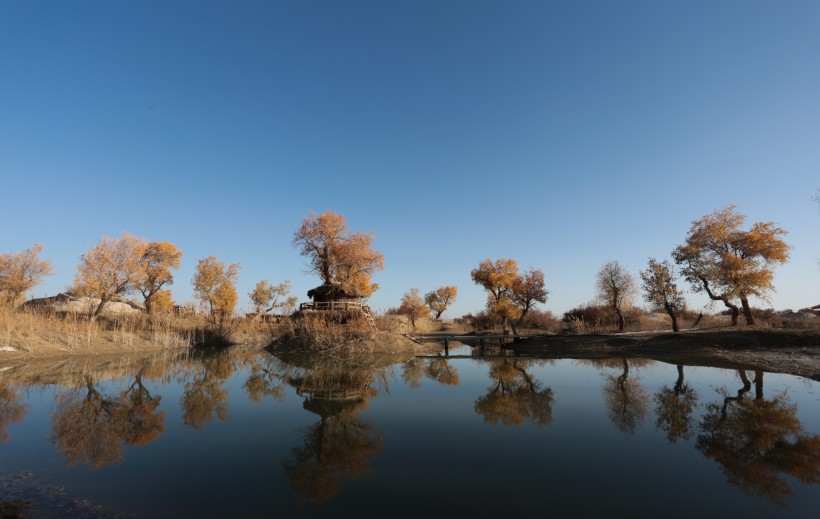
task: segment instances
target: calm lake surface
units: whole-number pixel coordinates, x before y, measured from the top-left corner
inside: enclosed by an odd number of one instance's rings
[[[639,359],[555,360],[509,357],[455,359],[376,357],[346,360],[248,352],[170,353],[131,359],[76,359],[7,367],[0,374],[0,473],[3,513],[37,517],[219,517],[236,516],[319,517],[436,517],[448,514],[482,516],[534,512],[576,516],[689,517],[698,514],[731,517],[818,517],[820,502],[820,384],[809,379],[770,373],[675,365]],[[463,346],[450,354],[471,355],[471,349]]]

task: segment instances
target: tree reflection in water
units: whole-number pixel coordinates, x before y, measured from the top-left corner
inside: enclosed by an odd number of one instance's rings
[[[305,397],[303,408],[321,417],[320,421],[306,429],[303,444],[293,449],[290,457],[283,465],[294,494],[300,499],[321,503],[337,495],[345,478],[359,478],[371,474],[370,459],[382,450],[383,436],[372,424],[358,416],[360,412],[368,407],[369,399],[388,391],[387,381],[391,371],[368,360],[341,362],[337,360],[290,356],[284,361],[278,359],[269,363],[270,372],[275,380],[282,380],[295,389],[298,395]]]
[[[674,443],[679,439],[689,440],[692,436],[694,426],[693,411],[697,406],[698,397],[696,391],[684,382],[684,365],[677,364],[678,377],[673,388],[664,385],[654,396],[656,404],[656,430],[665,432],[669,443]]]
[[[20,396],[17,388],[5,385],[0,385],[0,443],[6,443],[9,441],[8,428],[11,424],[19,422],[27,415],[28,406],[20,403]]]
[[[485,422],[492,425],[519,426],[527,422],[540,426],[549,425],[552,421],[552,408],[555,400],[551,388],[542,388],[541,383],[528,373],[526,368],[534,362],[519,359],[511,360],[504,359],[492,361],[489,375],[493,383],[488,389],[487,393],[476,400],[474,406],[475,412],[483,417]]]
[[[648,409],[649,397],[645,389],[636,378],[630,378],[629,369],[629,361],[625,358],[622,359],[607,359],[593,362],[602,367],[614,367],[620,365],[623,372],[619,375],[608,375],[604,382],[603,390],[604,394],[604,402],[609,414],[610,421],[614,424],[619,431],[630,435],[634,434],[643,421]],[[644,365],[646,361],[639,359],[632,359],[633,365]]]
[[[415,358],[407,361],[402,364],[402,379],[409,386],[414,389],[419,388],[421,379],[426,377],[440,384],[444,385],[457,386],[459,383],[459,375],[457,369],[449,363],[447,359],[443,357],[439,359],[431,359],[426,362],[422,359]]]
[[[790,402],[785,391],[765,400],[763,393],[763,371],[755,371],[755,399],[746,396],[752,387],[744,370],[738,371],[743,386],[733,398],[725,388],[718,391],[724,396],[722,401],[707,404],[700,426],[700,433],[697,438],[696,448],[708,457],[718,462],[730,483],[737,486],[746,494],[761,496],[781,504],[793,493],[789,484],[782,476],[788,475],[804,483],[820,483],[820,435],[806,433],[796,415],[797,405]]]
[[[123,445],[145,445],[157,439],[165,430],[164,423],[165,413],[157,411],[161,396],[152,396],[142,382],[142,371],[134,376],[134,381],[128,389],[117,396],[102,394],[89,374],[85,378],[85,396],[81,390],[65,391],[55,397],[55,409],[52,413],[53,424],[50,436],[70,465],[85,464],[95,469],[121,461],[123,456]]]
[[[193,380],[185,383],[183,396],[180,403],[182,408],[184,424],[195,429],[201,429],[205,423],[213,422],[215,418],[224,421],[229,420],[227,399],[229,391],[222,386],[234,371],[234,364],[227,352],[220,352],[215,354],[207,355],[198,367]]]

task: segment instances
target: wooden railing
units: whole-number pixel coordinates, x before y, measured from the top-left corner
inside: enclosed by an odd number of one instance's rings
[[[369,313],[370,307],[360,302],[350,301],[332,301],[330,302],[308,302],[300,304],[300,310],[311,310],[330,311],[337,310],[341,311],[346,310],[361,310]]]

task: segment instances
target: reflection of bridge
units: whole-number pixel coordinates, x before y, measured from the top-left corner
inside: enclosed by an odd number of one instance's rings
[[[449,342],[453,341],[465,343],[478,342],[482,350],[486,347],[489,341],[493,342],[498,341],[498,346],[504,348],[508,341],[517,342],[521,340],[546,336],[542,334],[500,334],[468,335],[434,334],[429,335],[420,335],[416,336],[406,335],[410,339],[418,343],[428,341],[438,341],[444,343],[445,353],[449,357]]]

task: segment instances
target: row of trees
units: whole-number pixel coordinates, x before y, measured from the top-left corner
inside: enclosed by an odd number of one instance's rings
[[[82,255],[71,290],[78,295],[99,298],[99,303],[93,313],[94,318],[102,312],[106,304],[116,297],[139,292],[143,297],[148,314],[174,306],[168,287],[174,283],[173,270],[179,269],[182,253],[173,243],[147,241],[125,232],[120,238],[103,237],[98,244]],[[372,248],[373,234],[349,231],[344,216],[327,211],[318,215],[311,212],[294,235],[293,243],[309,261],[310,268],[327,284],[339,285],[347,293],[363,297],[371,295],[379,286],[371,281],[372,273],[383,268],[383,255]],[[222,320],[233,313],[237,301],[236,282],[239,264],[227,264],[211,256],[199,260],[192,282],[195,296],[204,304],[215,319]],[[52,272],[50,261],[39,259],[43,246],[36,244],[28,250],[0,255],[0,303],[16,305],[21,302],[25,294]],[[287,281],[275,285],[266,280],[258,282],[249,296],[257,313],[295,307],[296,298],[288,295],[291,284]]]
[[[433,291],[426,293],[422,299],[418,288],[411,288],[402,298],[399,308],[394,310],[388,310],[388,313],[394,313],[408,316],[411,320],[411,324],[415,327],[416,320],[423,317],[431,317],[431,313],[438,320],[456,299],[458,291],[456,286],[442,286]]]
[[[756,222],[748,229],[744,229],[745,215],[737,212],[735,206],[717,210],[693,222],[685,241],[672,252],[672,257],[682,276],[696,293],[705,293],[711,300],[722,302],[731,312],[731,323],[736,326],[741,305],[747,324],[754,324],[749,297],[766,299],[773,290],[774,268],[788,261],[790,247],[781,239],[787,232],[772,222]],[[535,268],[521,274],[515,261],[503,258],[495,261],[487,259],[471,272],[472,279],[488,292],[487,310],[501,319],[505,333],[508,325],[521,324],[528,311],[537,303],[545,303],[547,296],[543,273]],[[685,306],[684,291],[677,286],[678,271],[670,261],[650,258],[646,269],[639,272],[645,301],[669,314],[674,332],[679,330],[677,315]],[[596,278],[596,298],[617,316],[618,328],[623,331],[625,323],[624,312],[634,301],[637,291],[636,279],[618,261],[608,261],[598,272]]]
[[[758,222],[744,230],[745,216],[730,205],[693,222],[685,241],[672,252],[672,259],[694,292],[705,293],[712,301],[719,301],[731,311],[732,323],[736,325],[741,306],[748,324],[755,324],[748,298],[766,298],[773,290],[773,268],[788,261],[790,247],[781,239],[787,232],[771,222]],[[94,247],[82,255],[72,289],[79,295],[94,296],[101,301],[93,313],[96,317],[115,296],[138,292],[142,295],[148,312],[174,305],[168,288],[174,281],[172,271],[179,268],[182,252],[170,242],[152,242],[125,233],[119,238],[105,237]],[[371,275],[384,267],[384,256],[373,249],[373,234],[349,231],[344,216],[326,210],[322,215],[311,212],[294,234],[293,243],[309,261],[310,270],[319,276],[323,283],[338,285],[349,295],[368,297],[378,288]],[[542,270],[531,268],[522,272],[514,259],[483,260],[471,273],[472,280],[487,291],[487,310],[499,318],[505,331],[510,327],[515,331],[535,305],[546,302],[548,295]],[[234,312],[238,297],[235,286],[239,264],[227,265],[212,256],[199,260],[192,282],[195,296],[207,307],[215,320],[223,320]],[[51,272],[50,262],[38,259],[43,246],[37,244],[24,252],[0,255],[0,300],[6,304],[20,302],[24,294]],[[646,301],[670,314],[674,331],[678,329],[676,314],[686,305],[676,281],[678,274],[670,261],[650,258],[646,269],[640,272]],[[596,275],[596,297],[616,314],[620,331],[624,328],[623,309],[632,303],[636,294],[635,280],[627,270],[616,261],[609,261]],[[433,314],[438,319],[456,299],[456,286],[443,286],[422,296],[415,287],[405,294],[398,311],[415,319]],[[296,298],[288,296],[289,282],[274,285],[263,279],[249,295],[257,313],[295,306]]]
[[[693,222],[683,244],[674,249],[672,256],[682,275],[695,293],[704,293],[713,301],[720,301],[731,313],[731,324],[735,326],[740,312],[737,302],[741,305],[747,324],[755,324],[749,298],[756,297],[766,300],[773,291],[774,268],[788,261],[790,248],[782,238],[787,233],[772,222],[756,222],[748,229],[744,229],[745,215],[737,212],[734,205],[716,211]],[[674,332],[678,330],[677,315],[685,306],[683,292],[676,284],[677,274],[675,268],[668,260],[660,261],[650,257],[647,269],[640,272],[645,301],[664,310],[670,315]],[[634,281],[631,275],[615,261],[605,265],[598,274],[597,286],[599,299],[605,302],[619,315],[619,329],[623,330],[622,307],[629,303],[635,291]]]

